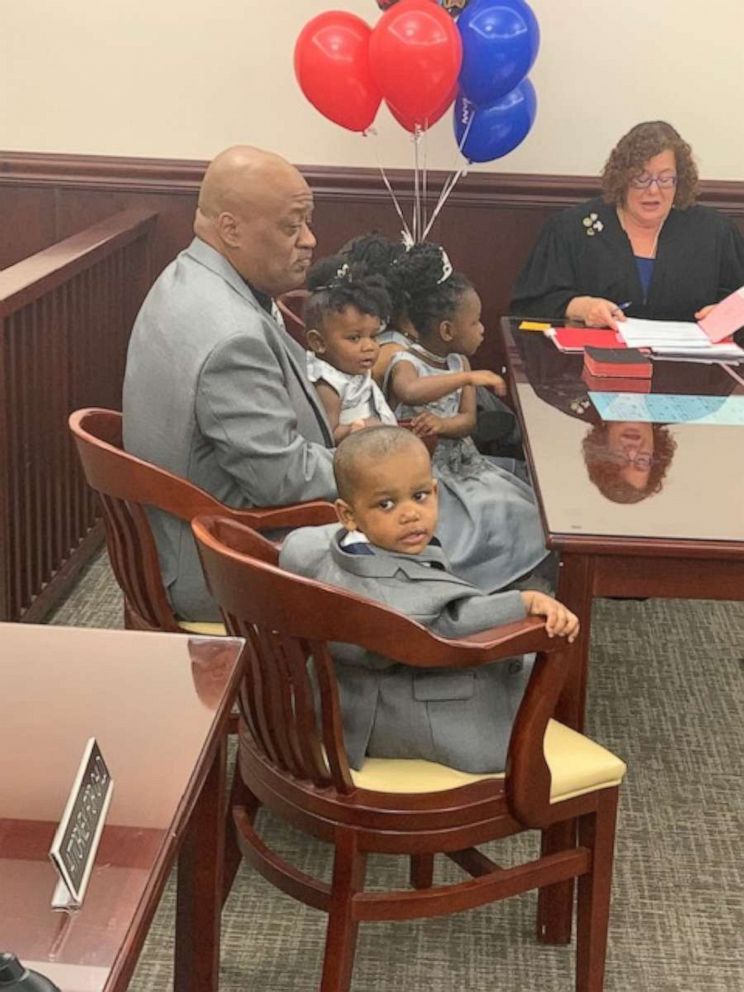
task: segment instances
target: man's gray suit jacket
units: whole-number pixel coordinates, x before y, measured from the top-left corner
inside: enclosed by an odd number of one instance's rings
[[[343,715],[345,741],[351,767],[360,768],[365,756],[423,758],[471,772],[491,772],[504,770],[511,727],[532,666],[518,659],[466,670],[413,669],[352,645],[334,644],[333,649]],[[519,591],[486,594],[450,573],[442,548],[432,545],[416,556],[392,552],[368,545],[373,554],[356,555],[343,550],[338,540],[346,533],[335,524],[322,527],[302,528],[286,536],[279,562],[288,571],[347,589],[396,609],[441,635],[455,638],[523,618],[525,611]]]
[[[197,237],[161,274],[150,291],[135,322],[129,346],[123,394],[124,443],[127,450],[197,484],[233,507],[279,505],[296,501],[336,496],[332,470],[332,433],[317,394],[307,378],[304,351],[259,304],[247,284],[224,257]],[[151,514],[165,584],[176,612],[184,618],[200,620],[217,619],[217,608],[207,593],[189,526],[163,513]]]

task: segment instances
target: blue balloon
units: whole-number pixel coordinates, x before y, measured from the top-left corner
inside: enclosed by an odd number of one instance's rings
[[[537,105],[535,90],[529,79],[525,79],[515,89],[500,100],[488,106],[477,107],[460,92],[454,104],[454,125],[457,142],[464,156],[471,162],[487,162],[504,156],[513,150],[524,140],[535,120]]]
[[[463,58],[459,81],[461,91],[476,105],[490,105],[513,90],[526,76],[534,63],[539,48],[540,34],[536,16],[524,0],[473,0],[460,16],[457,24],[462,38]]]

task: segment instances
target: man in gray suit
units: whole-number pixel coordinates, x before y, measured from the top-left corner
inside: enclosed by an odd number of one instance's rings
[[[208,167],[200,192],[192,243],[159,276],[139,312],[130,341],[123,392],[124,442],[127,450],[188,479],[231,506],[279,505],[316,498],[333,498],[332,435],[322,406],[307,377],[304,350],[287,334],[273,299],[303,284],[316,242],[310,228],[314,196],[300,173],[280,156],[242,145],[223,152]],[[174,607],[181,617],[198,620],[218,619],[216,608],[206,590],[189,526],[159,512],[151,517],[165,584]]]
[[[338,445],[334,466],[339,495],[336,506],[343,529],[336,525],[299,529],[286,537],[279,563],[289,571],[345,588],[394,608],[444,636],[459,637],[531,615],[546,616],[548,633],[576,639],[578,619],[553,598],[535,590],[486,594],[451,573],[441,548],[433,537],[437,522],[437,483],[432,477],[430,457],[422,441],[400,427],[380,426],[353,433]],[[333,645],[348,757],[352,767],[360,768],[365,756],[423,758],[474,773],[502,771],[504,767],[511,728],[531,668],[519,659],[469,670],[412,669],[349,644]]]

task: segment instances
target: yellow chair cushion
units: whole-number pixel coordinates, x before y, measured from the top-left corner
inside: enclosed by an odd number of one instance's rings
[[[618,785],[622,782],[626,769],[625,763],[603,747],[579,733],[551,719],[547,727],[544,742],[544,753],[552,776],[550,796],[551,804],[589,792]],[[355,785],[366,790],[396,793],[421,793],[443,791],[490,779],[503,779],[505,774],[470,774],[430,761],[415,759],[366,758],[362,770],[350,772]]]
[[[178,625],[180,629],[187,633],[205,636],[226,636],[226,629],[224,624],[216,622],[193,622],[179,621]]]

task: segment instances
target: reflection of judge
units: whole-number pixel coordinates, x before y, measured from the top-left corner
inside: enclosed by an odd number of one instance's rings
[[[546,338],[532,332],[518,333],[519,350],[528,381],[538,397],[560,411],[592,425],[581,444],[589,478],[609,500],[620,503],[635,503],[660,491],[676,447],[676,442],[665,425],[634,422],[603,422],[591,401],[588,389],[582,378],[583,354],[563,354]],[[685,362],[654,361],[650,389],[652,393],[718,396],[721,402],[735,389],[736,383],[719,365]]]
[[[600,422],[592,427],[583,440],[582,447],[589,478],[609,500],[619,503],[636,503],[660,491],[676,447],[676,442],[665,425],[640,422]]]

